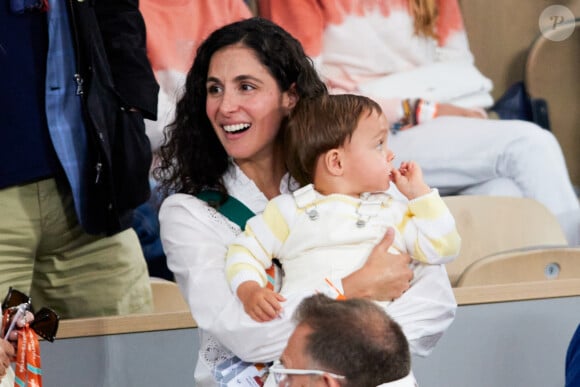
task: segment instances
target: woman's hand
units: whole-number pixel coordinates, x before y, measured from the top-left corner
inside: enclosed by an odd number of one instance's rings
[[[349,298],[357,297],[368,298],[381,301],[390,301],[398,298],[409,288],[409,284],[413,277],[413,272],[409,266],[411,259],[408,254],[393,254],[388,252],[389,247],[392,245],[395,233],[393,229],[389,228],[385,234],[384,238],[377,244],[371,252],[365,264],[358,270],[346,277],[342,280],[345,296]]]
[[[443,116],[459,116],[475,118],[487,118],[487,115],[483,109],[470,109],[457,106],[451,104],[441,103],[437,103],[437,110],[436,117]]]

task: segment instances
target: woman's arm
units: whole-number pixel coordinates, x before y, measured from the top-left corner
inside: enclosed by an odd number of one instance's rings
[[[284,305],[284,311],[281,318],[265,323],[255,322],[246,314],[241,303],[234,296],[227,283],[225,275],[225,259],[228,246],[235,238],[240,229],[205,203],[189,195],[178,194],[171,196],[164,201],[159,214],[161,230],[161,237],[168,263],[199,327],[207,331],[217,338],[219,342],[245,361],[255,362],[270,361],[279,357],[293,328],[291,321],[291,314],[301,299],[309,294],[292,296]]]
[[[415,270],[415,275],[412,286],[401,297],[387,306],[387,313],[400,324],[408,340],[412,354],[425,357],[430,353],[453,321],[456,313],[457,305],[444,265],[429,265],[421,264]]]
[[[342,279],[342,285],[345,297],[354,298],[358,297],[372,299],[382,301],[390,301],[399,298],[403,293],[409,289],[409,285],[413,277],[413,273],[409,266],[411,262],[411,257],[407,254],[392,254],[388,252],[389,247],[393,244],[395,234],[393,229],[389,228],[384,237],[375,247],[371,252],[364,266]]]
[[[294,311],[301,300],[317,291],[332,293],[324,281],[312,285],[312,290],[288,295],[281,317],[266,323],[256,323],[244,311],[241,303],[234,297],[227,284],[224,272],[227,247],[235,237],[239,229],[201,201],[188,195],[178,194],[165,200],[160,211],[161,237],[169,265],[199,327],[213,335],[225,346],[245,361],[255,362],[272,361],[280,356],[294,327],[291,318]],[[390,232],[384,240],[375,247],[366,263],[362,268],[343,279],[344,294],[348,297],[366,297],[382,300],[397,299],[408,287],[413,274],[408,266],[410,258],[404,255],[393,255],[386,252],[394,236]],[[446,316],[445,302],[440,306],[441,301],[424,296],[418,298],[412,293],[407,297],[410,310],[403,307],[394,311],[402,316],[393,315],[404,323],[404,329],[411,335],[410,340],[420,343],[414,346],[424,353],[429,346],[421,344],[424,320],[435,321],[434,326],[427,334],[442,333],[446,325],[437,322]]]
[[[432,350],[454,319],[457,305],[444,265],[421,265],[415,269],[415,277],[409,266],[411,260],[408,254],[397,255],[388,253],[388,249],[394,240],[394,231],[389,229],[382,240],[372,251],[364,266],[342,280],[345,297],[360,297],[386,301],[394,300],[387,308],[387,312],[401,325],[409,342],[412,355],[427,356]],[[412,279],[413,285],[409,286]]]
[[[467,61],[472,63],[474,59],[469,47],[468,38],[465,29],[460,7],[457,0],[438,0],[438,7],[439,15],[437,21],[437,31],[438,37],[437,46],[436,61],[442,62],[449,61]]]

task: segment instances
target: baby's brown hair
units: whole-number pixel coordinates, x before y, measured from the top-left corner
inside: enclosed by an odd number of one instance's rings
[[[367,97],[349,94],[341,94],[337,95],[324,95],[314,98],[301,98],[291,113],[284,129],[284,141],[286,165],[290,174],[302,186],[312,183],[317,160],[322,154],[331,149],[338,148],[350,139],[363,114],[371,115],[374,111],[382,115],[382,109],[376,102]]]

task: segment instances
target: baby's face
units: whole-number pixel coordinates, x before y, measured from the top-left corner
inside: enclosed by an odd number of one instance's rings
[[[344,146],[347,163],[346,164],[347,178],[350,183],[352,190],[358,193],[384,191],[388,189],[390,184],[390,177],[393,167],[391,163],[394,157],[392,151],[387,147],[387,143],[389,130],[389,124],[384,114],[374,111],[369,114],[364,112],[350,140]]]

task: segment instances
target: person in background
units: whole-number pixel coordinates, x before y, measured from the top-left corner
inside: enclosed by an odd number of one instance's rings
[[[33,313],[27,312],[24,317],[16,322],[16,329],[12,331],[6,339],[0,337],[0,387],[14,387],[14,372],[10,364],[15,361],[17,350],[18,334],[18,330],[23,328],[34,320]],[[6,327],[1,327],[0,332],[4,333]],[[2,313],[0,311],[0,318],[2,317]]]
[[[282,26],[302,42],[308,55],[315,61],[319,72],[332,93],[354,93],[366,95],[378,101],[386,114],[396,135],[392,136],[391,147],[401,161],[413,159],[423,167],[426,182],[444,195],[472,194],[518,196],[533,198],[546,206],[560,221],[570,244],[580,244],[580,207],[568,174],[561,148],[552,133],[526,121],[486,119],[484,108],[493,102],[489,95],[485,98],[465,99],[461,104],[438,103],[421,94],[409,99],[405,94],[410,89],[414,90],[435,78],[455,74],[457,78],[445,83],[439,90],[444,95],[453,95],[452,90],[468,85],[477,85],[481,75],[472,65],[473,61],[457,0],[379,0],[375,1],[313,0],[289,1],[259,0],[259,14]],[[439,69],[440,73],[431,73],[431,78],[407,76],[398,88],[381,88],[384,80],[393,75],[420,74],[422,69]],[[457,69],[472,67],[467,76]]]
[[[568,347],[566,355],[565,370],[565,387],[574,387],[580,385],[580,324],[579,324],[572,337]]]
[[[146,264],[135,232],[130,228],[133,209],[148,199],[150,194],[148,178],[151,161],[150,144],[145,132],[143,118],[156,119],[158,87],[145,51],[145,26],[136,0],[65,1],[61,0],[28,0],[7,2],[0,8],[0,57],[3,91],[0,95],[0,109],[3,150],[0,155],[0,294],[12,286],[27,292],[39,304],[50,306],[63,318],[125,314],[152,311],[152,295]]]
[[[150,140],[155,164],[157,150],[162,142],[164,129],[174,118],[176,104],[183,90],[187,73],[191,66],[198,46],[212,31],[226,24],[251,17],[252,13],[245,2],[241,0],[187,0],[140,0],[139,7],[144,19],[147,30],[147,54],[160,87],[158,98],[158,119],[154,120],[145,119],[146,132]],[[158,212],[161,202],[159,195],[153,192],[150,200],[137,208],[133,220],[133,226],[140,240],[150,275],[174,281],[173,273],[167,268],[166,257],[162,247],[159,232]],[[157,188],[157,182],[152,177],[150,182],[154,192]]]
[[[227,24],[251,17],[252,14],[247,4],[242,0],[139,0],[139,7],[144,19],[147,30],[147,54],[160,87],[158,99],[158,109],[157,120],[145,120],[146,130],[151,142],[152,151],[156,152],[163,141],[163,130],[175,119],[175,106],[183,91],[187,73],[191,67],[198,47],[211,32]]]
[[[13,386],[14,375],[10,365],[13,360],[15,356],[15,349],[13,345],[8,341],[0,338],[0,386],[9,385]],[[9,378],[11,380],[4,380]]]
[[[278,386],[290,387],[295,386],[364,387],[417,387],[415,379],[411,371],[411,359],[408,343],[399,325],[374,303],[363,299],[352,299],[340,301],[318,294],[305,299],[295,312],[294,319],[297,324],[279,361],[269,368]]]
[[[166,141],[159,151],[160,163],[154,174],[161,186],[165,198],[160,209],[161,238],[168,263],[199,327],[200,335],[200,348],[196,370],[196,386],[217,386],[225,368],[240,359],[248,363],[272,361],[280,356],[294,326],[288,316],[263,324],[249,318],[230,290],[225,278],[225,258],[228,246],[244,226],[235,220],[240,215],[263,212],[268,200],[298,186],[287,173],[281,143],[284,123],[299,98],[312,97],[326,93],[326,88],[297,40],[272,22],[259,18],[251,18],[227,25],[213,32],[200,46],[186,80],[184,93],[177,104],[175,121],[168,127]],[[414,307],[393,305],[389,311],[404,329],[414,354],[427,355],[453,320],[456,308],[451,288],[443,286],[426,298],[415,294],[409,282],[412,278],[409,255],[387,253],[394,236],[391,231],[374,248],[363,266],[345,278],[339,279],[331,286],[325,283],[315,284],[308,291],[288,298],[283,307],[290,315],[301,299],[318,291],[337,297],[335,288],[347,297],[366,297],[384,301],[399,298],[404,291]],[[434,272],[429,274],[433,280],[448,280],[444,272]],[[211,189],[218,199],[200,197]],[[237,208],[227,215],[227,208]]]
[[[367,97],[357,95],[341,94],[299,100],[292,112],[284,129],[284,149],[288,171],[302,187],[290,194],[277,196],[269,202],[263,213],[248,220],[244,231],[229,248],[226,263],[226,274],[233,292],[242,302],[247,313],[256,321],[269,321],[283,312],[280,303],[286,295],[298,292],[325,278],[345,276],[361,266],[372,249],[389,227],[393,227],[396,237],[391,251],[409,253],[413,259],[414,279],[411,287],[422,287],[427,295],[441,284],[424,282],[422,273],[426,265],[440,265],[450,262],[459,253],[460,241],[453,217],[436,190],[432,190],[423,180],[420,166],[413,162],[403,162],[398,170],[392,167],[394,156],[388,146],[388,123],[379,105]],[[267,270],[276,257],[285,271],[280,293],[268,288]],[[401,200],[388,192],[392,181],[405,200]],[[397,302],[406,303],[404,294]],[[389,302],[380,304],[386,308]]]

